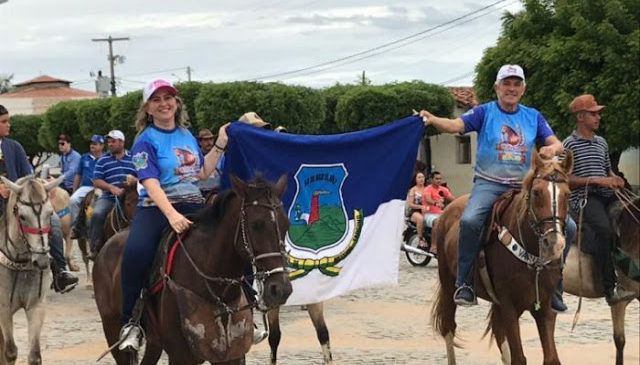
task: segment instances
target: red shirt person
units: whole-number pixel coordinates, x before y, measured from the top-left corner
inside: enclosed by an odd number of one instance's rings
[[[441,173],[437,171],[433,171],[430,175],[430,184],[425,187],[423,191],[423,203],[427,208],[428,213],[437,214],[441,214],[446,202],[447,203],[453,201],[455,198],[447,187],[441,185],[442,183],[442,177]]]

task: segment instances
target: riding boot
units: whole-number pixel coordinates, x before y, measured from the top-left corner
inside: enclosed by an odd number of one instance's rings
[[[554,311],[559,312],[565,312],[568,308],[564,302],[562,297],[563,293],[563,282],[562,278],[561,278],[558,283],[556,290],[552,295],[551,300],[551,307]]]
[[[51,286],[56,292],[64,294],[70,291],[76,287],[78,283],[78,279],[76,276],[65,270],[60,269],[59,265],[56,262],[56,260],[51,260],[50,266],[53,276],[53,280]]]

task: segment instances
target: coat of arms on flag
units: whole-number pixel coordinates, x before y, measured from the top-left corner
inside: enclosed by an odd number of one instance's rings
[[[349,229],[349,220],[342,195],[342,187],[348,173],[343,163],[329,165],[301,165],[294,177],[296,184],[296,193],[290,207],[288,214],[290,225],[286,238],[290,250],[288,263],[294,270],[290,275],[292,279],[305,275],[311,270],[317,268],[323,273],[330,276],[338,275],[340,270],[336,265],[349,254],[358,241],[362,219],[362,214],[356,210],[353,217],[359,217],[352,237],[348,237]],[[313,253],[321,257],[314,259],[297,257],[296,253],[301,251]],[[322,251],[326,251],[337,246],[344,246],[336,255],[322,255]]]

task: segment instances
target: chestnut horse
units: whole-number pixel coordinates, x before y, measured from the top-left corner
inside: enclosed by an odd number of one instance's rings
[[[256,306],[263,311],[284,303],[292,290],[285,268],[284,236],[289,227],[287,217],[283,210],[280,198],[286,187],[286,174],[274,185],[258,178],[246,183],[235,176],[231,178],[233,189],[220,193],[211,206],[207,206],[189,218],[195,223],[190,230],[178,239],[172,234],[162,240],[151,277],[163,279],[159,292],[147,296],[143,319],[147,335],[147,342],[142,364],[156,364],[163,350],[169,355],[169,363],[182,365],[197,364],[207,361],[217,364],[244,364],[244,356],[252,344],[253,328],[253,315],[250,308]],[[109,346],[114,346],[119,340],[121,307],[120,262],[128,231],[124,229],[109,239],[96,258],[93,274],[95,298]],[[258,302],[249,302],[242,286],[248,278],[242,275],[246,266],[252,266],[258,289]],[[116,345],[111,351],[118,365],[135,363],[130,354],[118,350]]]
[[[332,355],[330,347],[329,332],[324,319],[323,312],[323,302],[317,302],[319,303],[308,304],[305,306],[307,310],[316,331],[317,338],[321,345],[323,356],[323,365],[332,365]],[[269,329],[269,335],[268,340],[270,347],[270,353],[271,365],[277,365],[277,351],[281,337],[281,333],[279,323],[279,315],[280,307],[269,310],[267,314]]]
[[[541,159],[533,150],[531,168],[523,180],[522,190],[516,193],[511,191],[512,200],[505,200],[501,197],[496,203],[485,233],[484,260],[478,259],[473,271],[478,296],[493,303],[489,314],[490,322],[487,332],[492,331],[502,354],[502,361],[506,364],[526,364],[520,337],[519,318],[524,311],[530,311],[536,322],[544,354],[544,364],[560,364],[555,346],[554,331],[556,316],[550,305],[551,297],[560,278],[560,268],[562,251],[565,245],[563,229],[568,209],[567,205],[569,194],[568,177],[573,165],[573,158],[570,151],[562,162]],[[453,299],[456,275],[459,220],[469,196],[464,196],[457,199],[444,210],[433,231],[439,255],[439,269],[440,287],[432,311],[433,326],[445,339],[449,364],[455,364],[454,343],[456,325],[455,320],[456,305]],[[530,262],[522,262],[511,250],[520,254]],[[478,269],[484,262],[489,275]],[[497,228],[501,230],[500,241]]]
[[[617,257],[621,257],[622,265],[617,265],[618,280],[626,290],[630,290],[636,292],[636,299],[640,301],[640,279],[638,269],[640,265],[640,208],[640,196],[630,200],[629,193],[621,192],[616,192],[621,201],[621,205],[615,207],[610,215],[614,227],[618,233],[620,246]],[[604,298],[604,289],[601,275],[591,255],[580,251],[575,243],[570,249],[563,272],[564,291],[574,295],[589,298]],[[616,348],[616,365],[621,365],[625,362],[623,358],[625,342],[625,316],[626,308],[632,300],[627,300],[615,304],[610,307],[613,325],[613,335]],[[635,272],[630,272],[629,265],[635,265]],[[587,236],[583,235],[583,242]]]

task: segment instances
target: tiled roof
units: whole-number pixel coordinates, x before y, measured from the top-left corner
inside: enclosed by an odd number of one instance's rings
[[[36,77],[14,85],[16,87],[29,85],[33,84],[44,83],[63,83],[70,84],[71,82],[67,80],[55,78],[48,75],[42,75],[37,77]]]
[[[66,87],[57,87],[53,88],[42,88],[11,91],[0,95],[0,98],[31,98],[35,97],[44,98],[64,98],[87,97],[96,97],[99,95],[94,92]]]
[[[449,91],[456,100],[459,106],[469,109],[477,105],[478,103],[476,98],[472,87],[446,87]]]

